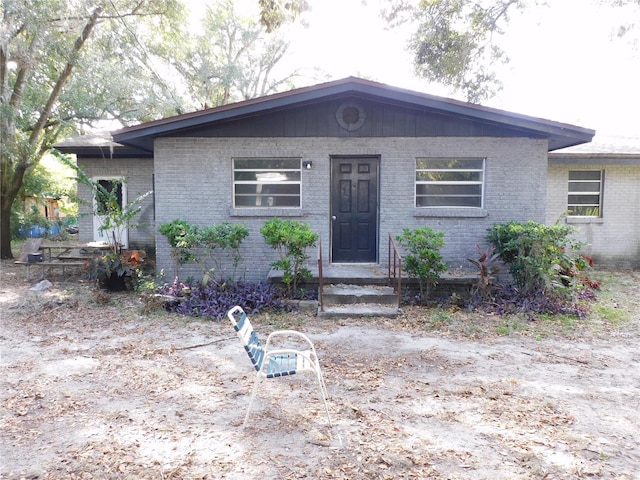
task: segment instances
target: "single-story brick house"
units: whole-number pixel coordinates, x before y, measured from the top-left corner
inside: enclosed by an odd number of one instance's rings
[[[547,223],[551,224],[559,220],[577,228],[576,237],[585,244],[584,253],[594,258],[598,264],[615,267],[640,269],[640,139],[629,137],[596,137],[592,143],[561,149],[549,154],[547,198]]]
[[[276,254],[265,243],[259,231],[265,221],[275,216],[305,221],[321,238],[325,263],[387,263],[388,234],[397,235],[405,228],[427,225],[446,234],[443,255],[452,268],[469,267],[468,258],[477,256],[476,244],[484,244],[485,233],[492,224],[514,220],[545,222],[563,210],[556,199],[567,195],[566,178],[559,192],[548,192],[548,176],[557,189],[562,175],[557,156],[549,164],[549,152],[590,142],[595,132],[589,129],[429,95],[352,77],[345,79],[150,122],[113,132],[111,140],[82,137],[57,144],[59,150],[77,155],[78,163],[90,177],[106,182],[121,177],[127,181],[122,201],[152,189],[155,195],[146,198],[140,219],[149,226],[128,232],[128,248],[142,248],[155,252],[158,270],[172,271],[169,244],[157,231],[158,226],[178,218],[203,227],[225,221],[245,223],[251,232],[242,248],[247,280],[265,280]],[[92,217],[80,218],[81,240],[97,240]],[[196,274],[194,270],[185,269],[183,275]],[[81,186],[80,195],[89,196]]]

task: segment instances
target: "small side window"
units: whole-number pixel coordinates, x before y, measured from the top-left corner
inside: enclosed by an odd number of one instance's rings
[[[574,217],[586,217],[597,218],[602,217],[602,205],[604,172],[600,170],[587,170],[585,171],[569,171],[568,186],[568,215]]]

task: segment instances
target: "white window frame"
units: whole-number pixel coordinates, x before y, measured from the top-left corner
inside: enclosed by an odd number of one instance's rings
[[[105,216],[100,214],[100,210],[97,203],[95,192],[92,191],[93,225],[93,240],[97,242],[106,242],[113,245],[114,236],[122,248],[129,249],[129,229],[126,224],[117,229],[102,230],[102,227],[105,223]],[[120,208],[125,209],[128,203],[128,192],[126,178],[121,176],[96,176],[91,179],[96,184],[103,181],[118,184],[121,190],[121,203]]]
[[[415,160],[415,167],[414,204],[417,209],[482,209],[484,206],[484,199],[486,172],[486,158],[482,157],[417,157]],[[479,197],[479,205],[472,206],[456,205],[444,205],[422,206],[418,205],[418,201],[419,197],[425,197],[428,195],[418,194],[418,185],[480,185],[480,192],[479,196],[473,195],[473,197]],[[469,172],[480,173],[482,179],[478,181],[438,181],[418,180],[418,172]],[[439,161],[455,160],[462,161],[482,161],[482,168],[418,168],[418,161]],[[466,197],[463,195],[445,195],[444,198],[448,196],[457,198]]]
[[[233,188],[232,192],[234,209],[260,208],[263,209],[300,209],[302,206],[302,169],[300,157],[237,157],[232,159],[232,176]],[[284,206],[274,205],[273,201],[273,197],[280,196],[287,196],[292,197],[297,196],[289,194],[275,195],[263,195],[260,193],[264,185],[298,185],[299,189],[297,206],[288,205]],[[279,161],[277,160],[297,161],[297,168],[282,168],[278,169],[270,168],[256,168],[246,169],[236,168],[236,161]],[[256,193],[247,196],[256,196],[256,205],[237,205],[237,197],[245,195],[236,193],[236,185],[256,185]],[[264,175],[264,180],[236,180],[236,172],[255,172],[257,176]],[[300,180],[287,180],[277,179],[277,175],[284,172],[298,172]]]
[[[574,218],[602,218],[603,210],[603,198],[604,176],[604,170],[590,170],[569,170],[568,175],[567,215],[568,216]],[[599,172],[599,179],[571,179],[571,173],[582,173],[584,172]],[[570,202],[570,196],[586,197],[593,196],[598,196],[598,203],[594,203]],[[595,184],[599,184],[597,191],[572,190],[572,185],[581,184]],[[598,214],[577,214],[572,212],[572,207],[585,207],[595,209],[597,209]]]

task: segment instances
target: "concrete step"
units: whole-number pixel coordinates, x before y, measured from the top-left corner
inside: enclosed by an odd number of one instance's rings
[[[397,296],[391,287],[376,286],[352,285],[340,284],[338,285],[331,285],[324,288],[323,301],[325,305],[373,304],[379,304],[387,306],[397,306]]]
[[[323,310],[318,310],[318,316],[330,318],[341,318],[371,316],[394,317],[398,316],[398,298],[391,287],[375,285],[364,285],[338,284],[325,287],[323,297]]]
[[[339,305],[325,305],[323,311],[318,310],[318,316],[325,318],[339,318],[362,317],[379,317],[394,318],[398,316],[399,311],[396,306],[390,306],[368,303],[357,303],[359,304]]]

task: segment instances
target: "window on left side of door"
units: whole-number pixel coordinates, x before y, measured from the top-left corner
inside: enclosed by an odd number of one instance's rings
[[[277,158],[233,158],[233,170],[234,208],[301,208],[301,158]]]

